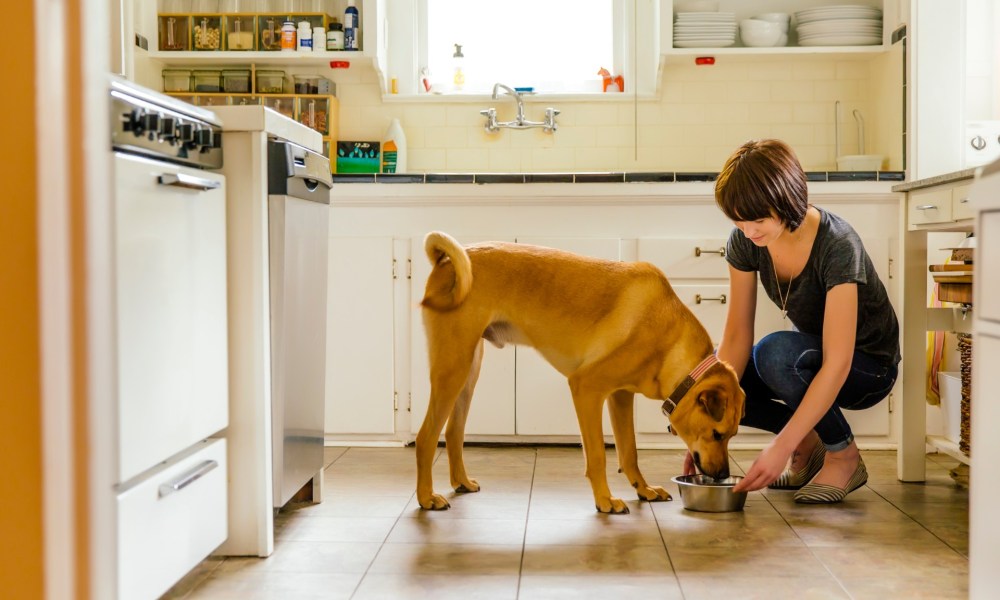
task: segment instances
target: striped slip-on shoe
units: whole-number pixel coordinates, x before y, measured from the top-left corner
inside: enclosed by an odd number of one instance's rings
[[[820,441],[816,444],[804,467],[797,471],[787,469],[772,483],[768,487],[769,489],[782,490],[798,490],[808,483],[820,470],[823,466],[826,453],[825,445]]]
[[[810,483],[795,493],[794,501],[798,503],[821,504],[829,504],[841,502],[851,492],[867,483],[868,475],[864,462],[859,459],[859,464],[845,488],[839,488],[831,485]]]

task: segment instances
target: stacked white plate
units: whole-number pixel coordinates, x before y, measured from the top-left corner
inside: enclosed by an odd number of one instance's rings
[[[736,40],[737,27],[735,13],[709,12],[678,12],[676,16],[673,35],[673,46],[679,48],[724,47],[733,45]]]
[[[862,5],[841,5],[839,6],[825,6],[796,12],[798,39],[799,46],[819,46],[876,45],[882,43],[882,13],[880,9]]]

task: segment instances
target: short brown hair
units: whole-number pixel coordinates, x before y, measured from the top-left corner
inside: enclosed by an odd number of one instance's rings
[[[792,149],[782,141],[774,139],[748,141],[739,147],[727,160],[717,179],[715,189],[716,202],[724,214],[732,221],[749,221],[777,216],[792,232],[801,225],[808,207],[808,192],[806,176]]]

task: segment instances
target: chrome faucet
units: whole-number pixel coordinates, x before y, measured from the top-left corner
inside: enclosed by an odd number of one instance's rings
[[[500,83],[496,83],[493,88],[492,99],[497,100],[501,89],[513,97],[516,103],[516,115],[514,121],[497,122],[496,113],[496,108],[483,109],[479,112],[488,119],[485,128],[488,133],[494,133],[503,128],[522,129],[541,128],[548,133],[554,132],[557,128],[555,117],[560,111],[550,107],[545,109],[545,117],[543,121],[530,121],[525,118],[523,98],[521,93],[510,87]]]

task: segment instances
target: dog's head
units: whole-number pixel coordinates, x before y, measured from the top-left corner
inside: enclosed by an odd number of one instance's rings
[[[729,478],[728,442],[737,432],[739,423],[744,414],[745,396],[734,370],[727,364],[719,362],[715,365],[688,390],[670,416],[671,431],[682,439],[690,451],[696,467],[706,475],[717,478]]]

